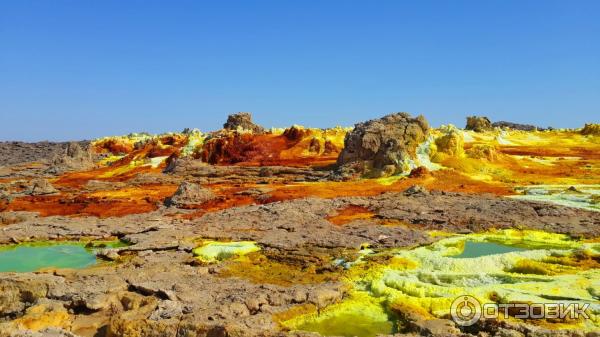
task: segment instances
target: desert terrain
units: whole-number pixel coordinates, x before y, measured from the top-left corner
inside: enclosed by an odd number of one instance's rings
[[[484,117],[469,117],[464,126],[431,127],[425,117],[398,112],[348,127],[321,129],[299,126],[268,129],[254,123],[248,112],[229,115],[220,131],[192,129],[162,134],[137,133],[76,142],[0,142],[0,336],[377,336],[597,336],[600,329],[600,124],[586,124],[578,129],[559,129],[492,121]],[[454,323],[449,312],[453,300],[467,293],[483,303],[586,303],[589,319],[518,319],[511,313],[463,327]]]

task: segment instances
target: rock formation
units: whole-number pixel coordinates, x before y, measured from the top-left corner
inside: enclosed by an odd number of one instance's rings
[[[264,128],[252,122],[252,114],[248,112],[240,112],[235,114],[229,115],[227,121],[222,127],[227,130],[238,131],[242,130],[243,131],[250,131],[255,134],[260,133],[264,133]]]
[[[481,132],[494,129],[493,128],[493,127],[490,120],[486,117],[474,116],[471,116],[467,117],[467,122],[465,128],[467,130],[472,130],[477,132]]]
[[[31,181],[31,185],[25,193],[29,195],[42,195],[53,194],[58,192],[46,179],[40,178],[39,179],[35,179]]]
[[[505,128],[516,130],[527,131],[536,131],[534,130],[542,131],[546,130],[545,128],[541,128],[534,125],[516,123],[504,121],[500,121],[492,123],[492,127]]]
[[[172,206],[184,208],[194,205],[198,205],[216,198],[215,194],[208,188],[204,188],[198,184],[194,183],[186,182],[182,182],[179,186],[173,196],[169,198],[165,202],[167,206]]]
[[[428,123],[422,115],[414,118],[407,113],[394,113],[382,118],[356,124],[354,130],[346,134],[344,148],[338,158],[339,172],[343,175],[348,175],[349,171],[368,176],[388,176],[409,170],[406,162],[415,157],[417,146],[425,140],[429,129]]]
[[[93,157],[89,146],[82,147],[78,142],[72,142],[67,144],[65,149],[54,156],[51,163],[52,165],[49,170],[52,173],[60,173],[64,171],[75,170],[84,170],[92,168],[94,165]]]
[[[29,143],[17,141],[12,141],[8,142],[0,142],[0,165],[11,165],[29,162],[51,162],[57,154],[62,154],[69,145],[69,143],[63,142],[50,142],[46,141],[33,143]],[[82,141],[77,143],[82,147],[90,146],[88,141]]]
[[[585,125],[583,129],[582,127],[581,134],[586,135],[600,135],[600,124],[594,123],[590,123]]]
[[[497,128],[517,130],[526,131],[539,131],[550,130],[553,128],[542,128],[534,125],[517,123],[506,121],[491,122],[488,117],[480,116],[471,116],[467,118],[467,123],[465,127],[466,130],[472,130],[477,132],[481,132]]]

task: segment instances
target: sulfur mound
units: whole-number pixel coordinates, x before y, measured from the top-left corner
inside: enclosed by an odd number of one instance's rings
[[[344,148],[338,158],[338,172],[343,176],[348,176],[352,171],[357,174],[372,176],[387,176],[408,171],[408,162],[415,158],[418,145],[426,140],[429,129],[428,121],[422,116],[413,118],[407,113],[394,113],[382,118],[356,124],[353,130],[345,135]]]
[[[436,139],[435,140],[436,147],[438,152],[446,154],[450,156],[459,157],[464,154],[464,138],[462,132],[453,127],[448,127],[446,134]]]
[[[198,184],[187,182],[182,182],[179,186],[175,193],[169,198],[164,202],[168,206],[172,206],[184,208],[188,207],[192,205],[198,205],[216,198],[215,194],[208,188],[204,188]]]
[[[476,144],[469,148],[466,152],[467,156],[471,158],[478,159],[484,159],[490,161],[494,161],[498,158],[498,153],[497,148],[493,146],[488,144]]]
[[[264,128],[252,122],[252,114],[248,112],[240,112],[235,114],[229,115],[227,121],[222,127],[227,130],[238,131],[250,131],[255,134],[264,133]]]
[[[472,130],[478,132],[482,132],[487,130],[491,130],[494,128],[493,127],[490,120],[486,117],[474,116],[470,116],[468,117],[467,118],[467,122],[465,128],[467,130]]]

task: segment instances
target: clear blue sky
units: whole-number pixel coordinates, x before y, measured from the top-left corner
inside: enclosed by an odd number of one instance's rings
[[[210,1],[61,1],[0,0],[0,140],[70,140],[141,131],[160,132],[195,127],[205,131],[218,129],[231,111],[252,111],[257,122],[265,126],[287,126],[294,123],[318,127],[348,125],[398,110],[424,114],[433,125],[452,123],[463,126],[465,115],[484,114],[494,119],[574,128],[590,121],[600,122],[600,1],[505,0],[475,1]]]

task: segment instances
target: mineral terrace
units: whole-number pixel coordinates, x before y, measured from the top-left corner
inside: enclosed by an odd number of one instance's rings
[[[71,143],[0,142],[0,336],[359,336],[394,335],[523,337],[528,336],[600,336],[600,124],[588,124],[579,129],[546,129],[506,122],[493,122],[484,117],[469,117],[465,129],[449,125],[433,129],[424,117],[398,112],[348,128],[314,129],[294,125],[286,129],[267,129],[253,123],[250,113],[230,115],[222,130],[206,133],[193,129],[156,135],[143,133]],[[587,303],[589,319],[519,319],[511,315],[481,320],[468,328],[455,324],[450,315],[451,301],[467,293],[483,303]]]

